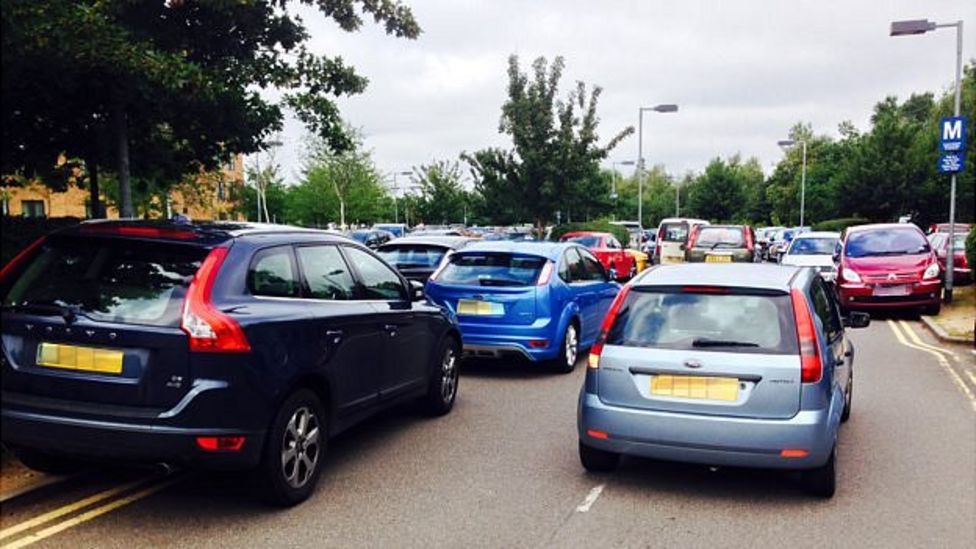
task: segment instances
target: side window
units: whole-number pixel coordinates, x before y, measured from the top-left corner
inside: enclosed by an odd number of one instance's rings
[[[568,268],[569,277],[568,282],[573,283],[582,282],[586,280],[586,268],[576,248],[572,248],[566,251],[565,256]]]
[[[826,336],[829,342],[841,331],[841,326],[837,315],[830,298],[821,280],[818,279],[814,281],[812,289],[813,304],[816,315],[819,317],[824,328]]]
[[[585,280],[590,281],[595,281],[604,282],[606,279],[606,273],[601,263],[589,252],[585,250],[577,250],[582,258],[585,271]]]
[[[355,282],[344,259],[336,246],[328,245],[320,246],[305,246],[297,248],[297,257],[306,281],[309,292],[309,297],[316,299],[335,300],[349,300],[354,298],[355,292]]]
[[[572,280],[570,269],[571,258],[570,254],[572,250],[564,252],[558,264],[558,277],[567,283],[573,282]]]
[[[260,250],[254,257],[249,268],[247,277],[248,289],[254,295],[276,297],[299,297],[299,286],[295,275],[292,257],[292,249],[289,245]]]
[[[365,292],[365,299],[395,300],[405,299],[404,288],[400,278],[395,272],[373,256],[359,249],[350,246],[344,248],[346,255],[359,273]]]

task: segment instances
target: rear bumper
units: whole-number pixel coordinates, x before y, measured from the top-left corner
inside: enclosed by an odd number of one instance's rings
[[[818,467],[826,463],[835,442],[840,415],[826,410],[804,410],[787,420],[769,420],[648,411],[607,405],[596,395],[583,390],[580,396],[578,411],[578,426],[580,441],[587,446],[622,454],[656,459],[713,465],[781,469],[806,469]],[[801,449],[809,452],[805,458],[783,458],[780,454],[783,449]],[[586,434],[590,429],[607,433],[607,438],[596,438]]]
[[[913,282],[910,294],[902,296],[874,296],[874,284],[856,284],[847,282],[837,285],[838,294],[842,306],[851,309],[891,309],[935,305],[941,302],[941,283],[938,279],[930,281]]]
[[[559,354],[562,334],[558,332],[557,327],[551,319],[538,319],[532,325],[489,325],[460,323],[464,350],[468,355],[479,356],[496,357],[508,354],[520,355],[532,361],[542,361],[554,358]],[[543,348],[530,346],[530,341],[540,341],[545,339],[547,346]]]

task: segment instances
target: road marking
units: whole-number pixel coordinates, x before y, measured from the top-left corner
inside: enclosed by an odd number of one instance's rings
[[[941,346],[929,344],[923,341],[905,320],[900,320],[899,322],[904,330],[917,345],[930,349],[937,352],[945,353],[956,359],[958,358],[954,352]]]
[[[970,379],[974,385],[975,387],[976,385],[976,374],[970,371],[966,370],[965,373]]]
[[[588,512],[592,506],[600,496],[605,487],[605,484],[601,484],[596,486],[591,490],[583,501],[576,509],[577,512],[584,513]]]
[[[0,547],[0,549],[18,549],[34,543],[124,506],[149,496],[171,486],[183,478],[165,480],[128,496],[115,500],[85,512],[75,517],[53,525],[28,536],[19,539]]]
[[[948,373],[955,383],[963,392],[969,400],[973,411],[976,412],[976,397],[960,376],[951,366],[946,358],[943,354],[927,348],[915,345],[909,342],[906,338],[900,331],[897,323],[890,319],[886,321],[901,344],[907,347],[924,352],[936,357],[941,367]]]

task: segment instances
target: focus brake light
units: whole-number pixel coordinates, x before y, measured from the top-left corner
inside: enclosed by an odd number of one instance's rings
[[[714,294],[728,294],[729,290],[728,288],[716,286],[683,286],[680,290],[684,293]]]
[[[806,457],[810,454],[807,450],[801,449],[783,449],[780,454],[781,457],[788,458],[801,458]]]
[[[821,380],[823,368],[818,346],[814,320],[802,290],[795,288],[791,290],[791,295],[801,360],[801,383],[815,383]]]
[[[252,349],[243,331],[236,321],[216,308],[212,302],[212,293],[215,280],[229,250],[225,246],[212,249],[204,260],[189,286],[184,301],[181,328],[189,337],[190,351],[199,352],[233,353],[248,352]]]
[[[617,315],[631,289],[630,284],[624,286],[618,293],[611,305],[603,321],[599,335],[596,341],[591,347],[588,358],[588,367],[594,369],[599,368],[600,357],[607,338],[608,334],[614,323]]]
[[[241,450],[246,442],[246,436],[200,436],[196,438],[196,443],[199,448],[205,451],[212,452],[237,452]]]
[[[587,435],[593,438],[605,440],[609,438],[608,433],[599,430],[591,429],[587,429]]]
[[[196,234],[192,231],[181,229],[173,229],[161,227],[156,227],[116,225],[97,224],[83,224],[80,229],[81,232],[86,233],[115,234],[125,236],[130,236],[146,238],[169,238],[183,240],[187,240],[196,238]]]
[[[547,260],[544,265],[538,279],[537,286],[544,286],[548,284],[551,278],[554,269],[553,262]]]
[[[20,252],[0,270],[0,283],[6,282],[8,276],[9,276],[19,268],[25,261],[29,257],[46,241],[46,237],[42,236],[36,240]]]

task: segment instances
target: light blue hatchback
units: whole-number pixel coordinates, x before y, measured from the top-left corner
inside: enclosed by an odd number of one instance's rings
[[[534,362],[545,362],[562,372],[573,371],[580,350],[589,348],[598,337],[602,320],[621,286],[611,280],[601,264],[586,248],[574,243],[494,241],[472,243],[451,255],[426,284],[428,299],[456,315],[461,329],[465,353],[476,356],[493,357],[509,354],[521,355]]]
[[[601,472],[615,468],[622,454],[702,464],[800,470],[805,487],[814,494],[831,497],[836,484],[835,457],[839,424],[850,416],[853,390],[853,348],[845,336],[845,327],[866,327],[870,317],[855,313],[843,318],[833,293],[813,269],[756,264],[700,265],[665,265],[646,271],[625,287],[613,304],[590,356],[585,383],[580,395],[578,413],[579,451],[583,467]]]

